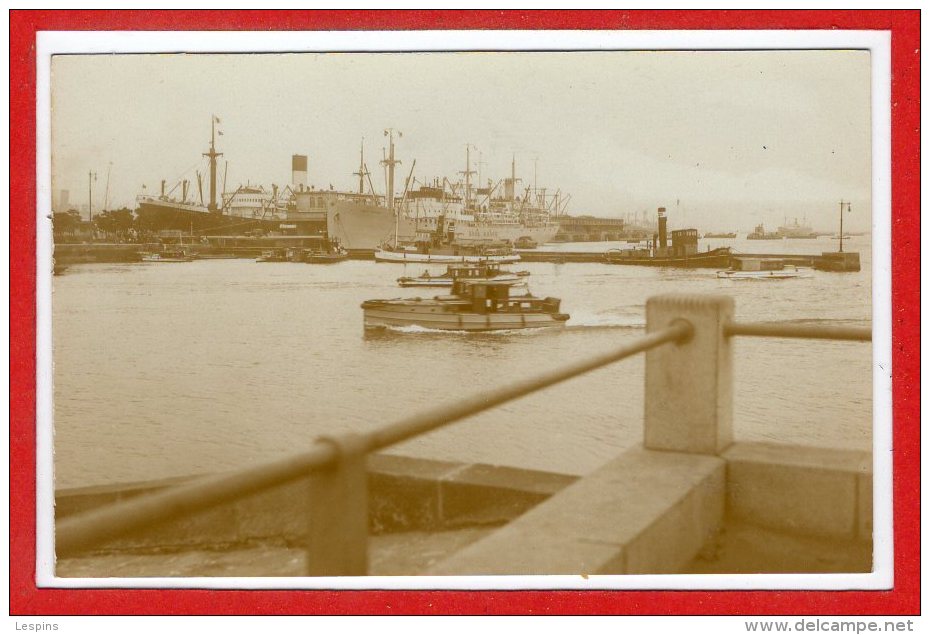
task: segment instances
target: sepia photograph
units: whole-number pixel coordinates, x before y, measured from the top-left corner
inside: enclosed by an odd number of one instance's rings
[[[890,212],[887,131],[874,133],[887,116],[888,51],[854,39],[816,46],[691,43],[648,45],[646,39],[592,45],[581,36],[521,50],[412,43],[404,51],[347,35],[342,49],[308,41],[305,50],[268,50],[248,43],[190,51],[161,33],[163,48],[91,51],[62,44],[48,55],[47,121],[47,179],[39,212],[39,279],[47,281],[47,351],[40,359],[39,482],[39,576],[46,586],[281,588],[888,588],[891,579]]]

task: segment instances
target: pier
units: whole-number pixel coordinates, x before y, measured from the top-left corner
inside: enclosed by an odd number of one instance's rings
[[[176,246],[188,249],[199,258],[255,258],[260,256],[264,250],[292,247],[312,247],[320,241],[320,236],[280,236],[259,238],[237,237],[210,237],[207,243],[182,244]],[[63,244],[54,246],[55,263],[62,265],[89,263],[112,263],[139,262],[142,253],[157,252],[165,248],[175,246],[158,243],[139,243],[117,244],[89,243],[85,244]],[[860,271],[859,252],[825,252],[821,254],[780,254],[740,253],[733,256],[783,260],[785,264],[810,267],[827,271]],[[523,262],[566,263],[605,263],[605,252],[551,251],[532,249],[515,250]],[[374,249],[349,249],[349,258],[355,260],[374,260]],[[611,263],[637,267],[637,263],[625,263],[618,259]]]
[[[746,558],[727,559],[734,541],[784,542],[793,559],[769,555],[754,561],[752,572],[871,571],[872,463],[870,452],[734,441],[733,337],[753,337],[871,341],[869,328],[739,322],[731,297],[672,294],[648,299],[645,336],[592,358],[551,368],[539,375],[407,417],[368,432],[319,438],[300,454],[238,472],[170,482],[58,493],[57,554],[60,566],[84,558],[142,550],[234,548],[259,542],[299,549],[299,559],[252,575],[363,576],[381,570],[379,545],[391,533],[459,531],[459,538],[437,557],[393,574],[466,575],[491,574],[606,574],[730,572]],[[546,388],[640,354],[645,354],[645,399],[642,442],[581,478],[500,467],[405,459],[382,454],[389,447]],[[405,548],[416,549],[418,540],[410,540]]]

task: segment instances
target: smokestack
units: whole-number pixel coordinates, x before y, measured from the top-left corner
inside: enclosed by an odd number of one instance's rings
[[[307,155],[292,155],[292,185],[301,190],[306,187],[307,181]]]
[[[513,201],[515,196],[515,179],[511,178],[504,178],[504,197],[506,200]]]
[[[667,248],[667,228],[666,207],[658,207],[658,233],[659,247],[663,248]]]

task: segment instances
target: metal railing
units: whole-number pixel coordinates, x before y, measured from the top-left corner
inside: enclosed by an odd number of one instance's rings
[[[763,322],[759,323],[729,323],[724,326],[724,335],[729,336],[747,336],[781,338],[795,338],[858,341],[871,341],[871,330],[863,327],[849,327],[826,325],[787,324],[781,323]]]
[[[59,558],[73,556],[130,533],[198,512],[310,476],[306,544],[307,575],[364,575],[367,571],[367,526],[368,508],[365,457],[370,453],[410,439],[561,382],[638,354],[646,353],[645,447],[652,449],[718,454],[731,440],[730,402],[732,393],[729,339],[734,336],[750,336],[869,341],[872,333],[867,328],[768,323],[734,323],[731,298],[673,295],[651,298],[647,304],[647,335],[616,349],[489,392],[484,392],[395,422],[373,431],[318,438],[308,452],[229,474],[215,476],[104,507],[61,520],[56,527],[56,551]],[[681,430],[692,424],[688,417],[702,417],[700,425],[705,428],[709,417],[713,428],[698,435]],[[672,420],[668,413],[679,412]]]

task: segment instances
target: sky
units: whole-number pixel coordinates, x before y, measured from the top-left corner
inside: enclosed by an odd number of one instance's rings
[[[853,203],[844,225],[851,230],[869,229],[871,187],[870,58],[868,51],[612,51],[604,52],[539,52],[58,55],[52,61],[52,170],[54,201],[61,189],[69,190],[71,206],[88,204],[88,172],[97,172],[93,188],[94,208],[131,206],[145,184],[147,193],[157,192],[162,178],[171,184],[205,170],[212,114],[219,118],[220,179],[225,171],[227,191],[241,184],[289,184],[292,153],[309,155],[309,183],[322,188],[355,189],[362,140],[375,189],[384,192],[384,174],[379,165],[387,127],[397,129],[398,191],[410,170],[420,182],[446,176],[454,180],[464,168],[467,143],[482,182],[508,177],[513,156],[523,187],[535,183],[570,197],[566,213],[616,217],[668,207],[670,228],[696,227],[702,231],[746,231],[763,222],[768,230],[796,218],[824,231],[838,230],[840,198]]]

